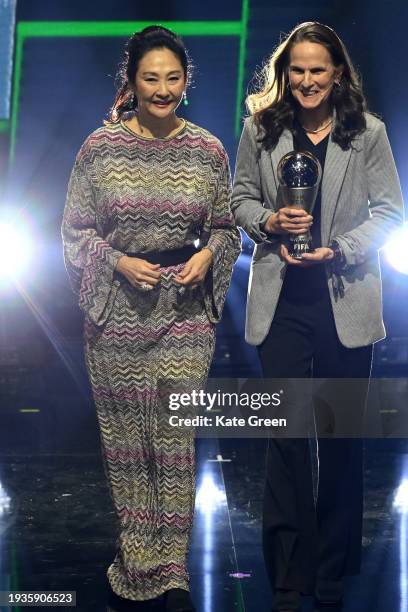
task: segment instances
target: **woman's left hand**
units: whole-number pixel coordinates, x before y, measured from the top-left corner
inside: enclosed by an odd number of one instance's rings
[[[175,281],[181,285],[185,286],[189,286],[192,288],[196,288],[201,283],[202,283],[211,265],[213,258],[212,250],[204,247],[200,252],[193,255],[186,263],[182,271],[175,277]]]
[[[332,260],[334,256],[334,252],[331,248],[325,247],[316,248],[313,253],[307,253],[303,255],[301,260],[295,259],[290,256],[288,249],[283,243],[280,248],[280,255],[283,261],[290,265],[294,265],[302,267],[309,267],[317,264],[321,264],[326,262]]]

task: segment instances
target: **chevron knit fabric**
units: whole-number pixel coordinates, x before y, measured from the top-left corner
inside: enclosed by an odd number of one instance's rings
[[[220,318],[233,266],[240,249],[240,239],[229,208],[230,182],[227,156],[219,141],[205,130],[187,121],[177,135],[162,139],[147,139],[135,134],[123,123],[104,126],[89,136],[79,152],[71,175],[62,228],[65,262],[73,288],[79,296],[79,304],[85,314],[84,332],[86,361],[100,426],[104,463],[119,524],[118,552],[107,572],[111,586],[118,595],[133,600],[149,600],[172,588],[188,588],[187,556],[194,509],[195,485],[194,432],[168,426],[168,394],[202,387],[205,383],[214,349],[214,325]],[[152,290],[135,289],[115,269],[118,259],[126,252],[144,252],[177,249],[198,239],[213,252],[213,264],[203,286],[180,295],[174,278],[184,265],[161,268],[161,282]]]

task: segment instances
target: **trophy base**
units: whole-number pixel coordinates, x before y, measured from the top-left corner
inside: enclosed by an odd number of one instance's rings
[[[297,236],[293,238],[290,238],[289,255],[294,259],[301,260],[304,254],[314,252],[312,245],[311,236],[306,234],[306,235]]]

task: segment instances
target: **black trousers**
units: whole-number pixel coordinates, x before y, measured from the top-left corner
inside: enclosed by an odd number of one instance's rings
[[[283,291],[268,335],[258,349],[265,378],[358,378],[349,398],[336,394],[332,404],[340,403],[334,416],[329,402],[317,399],[314,407],[318,437],[318,451],[319,473],[317,503],[314,499],[310,445],[308,438],[270,439],[267,457],[267,474],[264,500],[263,523],[263,542],[265,563],[273,588],[298,591],[310,595],[321,584],[323,590],[347,575],[359,574],[360,566],[362,530],[362,507],[363,451],[361,438],[319,437],[319,432],[330,432],[333,422],[343,420],[348,428],[359,427],[364,411],[372,358],[372,345],[354,349],[345,348],[339,341],[335,327],[330,299],[327,288],[294,295]]]

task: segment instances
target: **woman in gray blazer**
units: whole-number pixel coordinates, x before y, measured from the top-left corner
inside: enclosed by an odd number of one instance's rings
[[[345,46],[331,28],[313,21],[297,26],[275,51],[266,67],[263,88],[247,100],[252,116],[246,119],[238,151],[232,206],[237,223],[256,244],[251,269],[246,325],[246,340],[257,346],[265,378],[358,378],[366,381],[354,388],[352,397],[342,397],[340,410],[323,423],[318,405],[314,407],[318,418],[319,485],[316,504],[313,495],[308,439],[269,439],[263,532],[265,562],[275,594],[274,611],[300,610],[302,594],[315,593],[317,610],[342,610],[343,576],[359,573],[361,550],[362,494],[362,441],[358,436],[370,373],[373,343],[384,338],[378,251],[402,221],[403,205],[399,181],[383,122],[367,112],[363,92]],[[319,160],[324,173],[312,216],[289,206],[279,207],[277,166],[282,157],[292,149],[312,152]],[[297,260],[288,255],[288,236],[304,234],[310,228],[315,251]],[[336,437],[326,438],[333,429],[333,418],[343,425]]]

